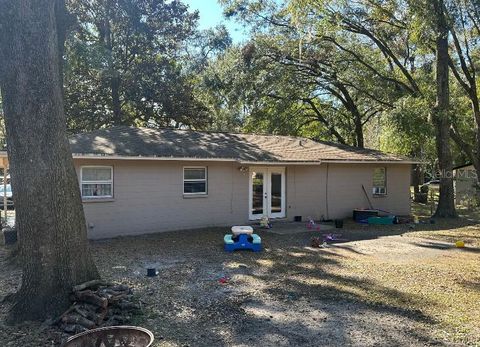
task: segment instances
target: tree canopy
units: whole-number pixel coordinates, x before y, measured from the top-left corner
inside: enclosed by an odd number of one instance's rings
[[[70,129],[74,131],[89,130],[104,126],[123,124],[133,125],[176,126],[180,125],[203,126],[208,122],[209,115],[203,105],[194,98],[192,86],[181,62],[186,59],[186,47],[193,36],[197,34],[196,29],[198,14],[189,12],[187,6],[178,1],[138,0],[123,1],[117,0],[69,0],[69,9],[77,19],[77,25],[67,41],[66,55],[65,86],[67,110]]]

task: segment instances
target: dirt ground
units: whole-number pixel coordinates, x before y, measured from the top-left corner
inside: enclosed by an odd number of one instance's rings
[[[321,235],[322,231],[309,231],[301,224],[274,225],[274,228],[291,228],[297,232],[280,234],[258,229],[265,248],[261,253],[241,252],[225,253],[222,248],[223,236],[227,230],[222,228],[170,232],[138,237],[128,237],[92,242],[93,255],[104,279],[131,285],[143,306],[143,314],[133,318],[132,324],[150,329],[155,335],[154,346],[383,346],[467,345],[480,346],[480,224],[463,218],[455,221],[430,224],[383,226],[363,226],[347,222],[341,232],[348,241],[317,249],[309,247],[311,237]],[[0,307],[0,346],[56,346],[65,336],[40,323],[28,323],[21,326],[9,327],[3,323],[9,304],[4,302]],[[7,250],[0,246],[0,298],[16,290],[20,279],[20,270],[7,259]],[[151,265],[160,270],[157,277],[149,278],[144,275]],[[460,238],[467,242],[464,250],[453,247],[453,242]],[[218,282],[221,277],[229,278],[226,284]]]

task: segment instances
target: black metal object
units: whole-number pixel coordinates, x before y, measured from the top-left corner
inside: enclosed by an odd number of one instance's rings
[[[70,337],[61,347],[94,347],[98,346],[133,347],[150,347],[154,340],[154,336],[150,331],[144,328],[132,326],[114,326],[110,327],[107,327],[90,330]]]

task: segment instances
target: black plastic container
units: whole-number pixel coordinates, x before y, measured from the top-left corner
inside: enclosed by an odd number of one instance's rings
[[[366,220],[370,217],[374,217],[378,216],[378,210],[368,210],[357,209],[353,210],[353,218],[355,222],[360,222],[364,220]]]
[[[157,272],[155,268],[147,268],[147,277],[155,277],[157,274]]]
[[[15,229],[5,228],[3,231],[4,241],[6,245],[10,245],[16,243],[17,241],[17,233]]]

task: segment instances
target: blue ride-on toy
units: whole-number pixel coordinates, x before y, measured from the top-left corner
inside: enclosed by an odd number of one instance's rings
[[[232,227],[233,234],[226,234],[224,237],[224,247],[225,251],[230,252],[243,249],[250,250],[257,252],[261,251],[262,249],[261,239],[258,235],[253,233],[253,229],[250,227]]]

